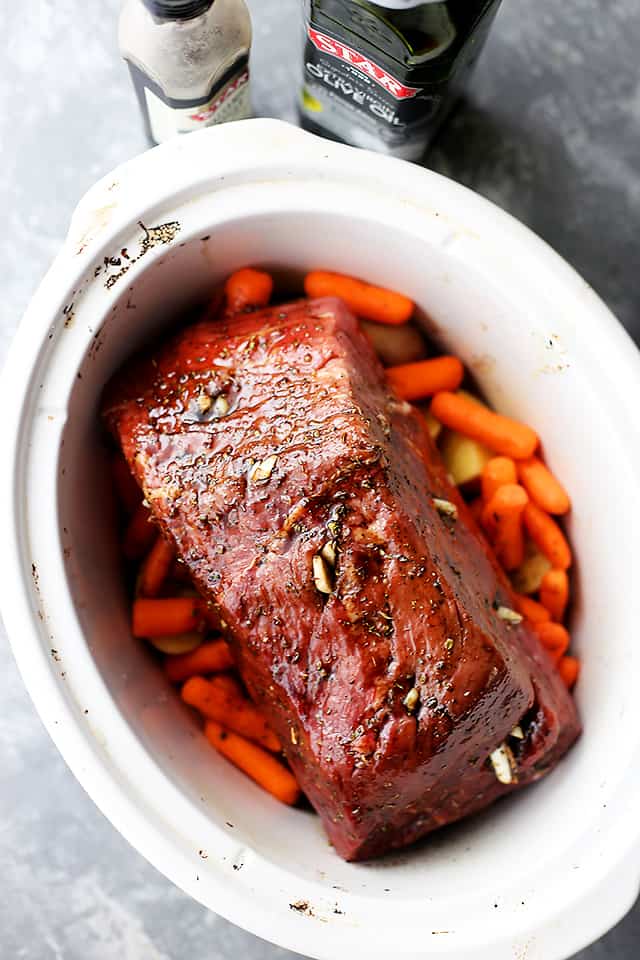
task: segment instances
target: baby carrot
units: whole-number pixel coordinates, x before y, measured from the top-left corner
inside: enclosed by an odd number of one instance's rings
[[[518,462],[518,475],[520,483],[524,486],[533,502],[548,513],[561,515],[567,513],[571,506],[569,496],[564,488],[543,462],[536,456]]]
[[[262,308],[267,306],[271,297],[273,289],[273,279],[268,273],[250,268],[243,268],[230,275],[225,284],[225,291],[227,310],[230,314],[237,313],[254,308]]]
[[[572,556],[568,542],[557,524],[550,515],[529,500],[523,513],[523,519],[525,527],[529,535],[539,549],[547,558],[554,568],[565,570],[571,566]]]
[[[558,669],[561,677],[568,689],[572,689],[578,679],[580,671],[580,661],[576,658],[572,656],[563,656],[558,665]]]
[[[542,644],[557,665],[568,649],[570,644],[570,637],[568,631],[560,624],[548,621],[542,623],[534,624],[533,628]]]
[[[453,356],[443,356],[435,358],[396,366],[387,368],[386,373],[387,380],[390,385],[401,398],[408,401],[418,401],[444,390],[455,390],[459,387],[464,375],[464,369],[460,360]]]
[[[216,680],[223,679],[214,677],[211,681],[197,675],[188,679],[182,688],[181,695],[184,702],[195,708],[207,719],[223,724],[226,728],[259,744],[272,752],[280,752],[280,743],[257,707],[249,700],[239,693],[235,693],[228,689],[226,684],[216,684]]]
[[[478,441],[497,453],[516,459],[531,457],[539,442],[536,433],[528,426],[494,412],[460,393],[443,392],[435,395],[431,407],[432,414],[446,426]]]
[[[157,529],[151,519],[150,510],[141,502],[130,520],[124,535],[123,546],[123,553],[128,560],[136,560],[144,556],[151,547],[156,537]]]
[[[522,594],[514,593],[514,602],[516,610],[532,624],[537,624],[550,621],[551,617],[549,611],[542,604],[527,596]]]
[[[266,790],[283,803],[294,805],[298,800],[301,792],[292,773],[266,750],[238,735],[224,729],[218,722],[208,721],[205,725],[205,734],[210,743],[224,756]]]
[[[498,560],[506,571],[514,570],[522,564],[524,557],[524,541],[522,523],[522,513],[528,501],[528,497],[525,490],[517,484],[506,484],[497,490],[483,511],[483,525],[491,540]]]
[[[312,297],[335,296],[340,297],[357,316],[374,322],[396,325],[406,323],[413,315],[414,304],[409,298],[395,292],[376,286],[346,275],[324,271],[312,271],[305,277],[304,286],[307,296]]]
[[[481,479],[481,487],[482,497],[485,503],[489,502],[499,487],[509,484],[517,484],[517,472],[515,462],[509,457],[499,456],[501,457],[494,457],[486,463],[483,469]]]
[[[114,487],[119,500],[127,513],[132,515],[142,500],[142,492],[130,470],[126,460],[120,454],[116,454],[111,461],[111,470]]]
[[[229,669],[233,666],[233,659],[230,648],[224,639],[219,639],[201,644],[197,649],[190,653],[170,657],[165,660],[165,672],[168,678],[172,683],[177,684],[194,676],[215,673]]]
[[[133,605],[132,630],[134,637],[159,637],[192,632],[199,628],[201,620],[200,602],[198,598],[188,597],[176,598],[137,598]]]
[[[174,549],[162,536],[158,536],[153,546],[142,563],[138,583],[139,595],[147,597],[154,597],[158,595],[172,567],[174,559]]]
[[[212,683],[214,683],[217,691],[222,692],[226,695],[232,698],[246,700],[246,695],[238,680],[232,673],[219,673],[214,677],[210,678]]]
[[[569,580],[566,571],[562,569],[552,569],[544,575],[541,582],[539,594],[541,603],[549,610],[552,621],[562,622],[569,597]]]

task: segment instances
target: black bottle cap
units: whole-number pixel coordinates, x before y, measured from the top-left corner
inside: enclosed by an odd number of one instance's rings
[[[193,18],[205,12],[212,4],[215,0],[143,0],[145,5],[153,15],[161,19],[176,20],[184,20]]]

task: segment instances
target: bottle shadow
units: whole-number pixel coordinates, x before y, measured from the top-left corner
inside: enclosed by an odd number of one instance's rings
[[[637,284],[635,259],[631,253],[636,243],[633,220],[629,216],[629,170],[611,171],[610,177],[603,168],[611,158],[592,142],[585,146],[585,155],[579,153],[567,132],[549,122],[541,122],[533,129],[514,123],[513,118],[483,108],[464,97],[439,134],[425,160],[425,165],[467,186],[491,200],[523,222],[544,239],[574,267],[607,303],[635,339],[640,343],[640,320],[632,293]]]

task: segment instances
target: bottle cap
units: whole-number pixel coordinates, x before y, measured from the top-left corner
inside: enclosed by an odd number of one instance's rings
[[[207,10],[215,0],[143,0],[144,4],[153,15],[159,18],[173,20],[181,20],[190,19],[199,15]]]

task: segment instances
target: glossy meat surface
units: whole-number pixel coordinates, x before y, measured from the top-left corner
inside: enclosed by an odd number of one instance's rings
[[[379,362],[343,303],[329,298],[296,303],[225,321],[196,324],[128,366],[108,387],[103,409],[159,523],[187,565],[199,590],[211,600],[227,625],[242,677],[281,739],[291,766],[318,813],[337,852],[346,859],[366,859],[409,843],[433,829],[483,807],[502,794],[540,777],[558,762],[580,731],[574,704],[533,634],[523,625],[511,625],[497,616],[497,606],[513,607],[509,586],[443,467],[418,412],[389,394]],[[500,784],[487,757],[523,721],[527,738],[513,744],[518,784]],[[434,497],[456,504],[457,520],[437,511]]]

